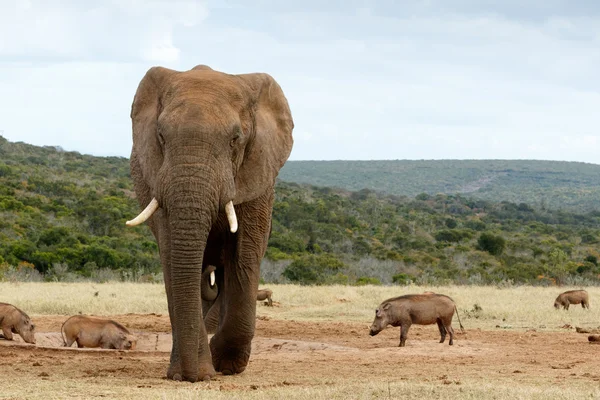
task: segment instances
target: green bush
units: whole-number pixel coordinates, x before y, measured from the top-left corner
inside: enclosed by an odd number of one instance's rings
[[[445,224],[447,228],[453,229],[457,227],[457,223],[455,219],[451,218],[447,218],[445,221]]]
[[[285,253],[289,254],[303,252],[305,249],[306,245],[303,240],[299,238],[292,233],[288,232],[283,234],[274,232],[268,242],[269,246],[280,250]]]
[[[492,234],[488,233],[482,233],[478,240],[478,248],[483,251],[486,251],[491,254],[496,256],[501,255],[505,248],[506,242],[504,238],[500,236],[496,236]]]
[[[379,279],[371,277],[361,277],[356,280],[355,284],[356,286],[373,285],[381,285],[381,281]]]
[[[435,239],[440,242],[459,242],[464,239],[468,239],[471,237],[471,233],[467,231],[458,230],[452,229],[440,230],[435,236]]]
[[[399,273],[392,276],[392,282],[397,284],[404,285],[410,284],[413,280],[413,278],[411,275],[404,273]]]
[[[344,263],[331,254],[311,254],[304,255],[297,259],[287,266],[283,272],[284,276],[291,281],[304,285],[321,284],[339,272],[339,270],[345,267]]]

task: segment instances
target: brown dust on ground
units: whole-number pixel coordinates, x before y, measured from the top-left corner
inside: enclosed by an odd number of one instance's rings
[[[588,343],[587,335],[577,333],[570,327],[557,331],[467,330],[465,334],[457,333],[453,347],[438,343],[439,335],[436,325],[411,327],[406,347],[398,348],[399,328],[388,328],[375,337],[368,336],[368,323],[288,321],[263,318],[258,320],[250,364],[245,372],[236,376],[217,375],[210,384],[210,388],[225,390],[253,390],[283,386],[311,387],[336,383],[340,378],[361,381],[386,381],[431,382],[442,385],[459,385],[465,382],[497,382],[508,385],[555,385],[567,387],[576,383],[592,387],[600,383],[600,345]],[[72,380],[113,385],[149,388],[172,387],[175,383],[164,379],[171,345],[169,315],[151,314],[146,315],[128,314],[111,317],[139,335],[140,341],[135,351],[61,348],[60,328],[67,316],[39,316],[35,318],[38,345],[26,345],[19,339],[12,342],[0,338],[0,360],[3,381],[26,387],[30,382],[38,380],[65,381]]]

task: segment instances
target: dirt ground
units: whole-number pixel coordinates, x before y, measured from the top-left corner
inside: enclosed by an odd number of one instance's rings
[[[460,385],[464,382],[498,382],[503,385],[556,386],[598,388],[600,380],[600,345],[588,343],[587,334],[580,334],[570,327],[557,331],[470,330],[456,336],[454,346],[437,343],[439,336],[436,325],[411,327],[406,347],[398,348],[399,328],[388,328],[375,337],[369,337],[367,324],[340,322],[304,322],[275,320],[264,317],[258,321],[250,364],[245,372],[237,376],[217,376],[207,387],[219,390],[254,390],[283,386],[311,387],[331,384],[340,380],[429,382],[441,385]],[[104,388],[109,387],[157,388],[191,384],[164,380],[170,352],[170,328],[168,315],[153,314],[143,315],[130,314],[111,317],[141,336],[136,351],[61,348],[60,327],[66,316],[40,316],[35,318],[38,342],[36,346],[0,339],[0,361],[2,381],[9,382],[8,398],[36,397],[34,381],[50,381],[67,387],[70,382],[89,383],[90,391],[86,396],[112,397],[93,392],[95,386]]]

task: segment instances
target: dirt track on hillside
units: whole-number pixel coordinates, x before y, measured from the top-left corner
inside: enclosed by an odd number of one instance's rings
[[[259,319],[249,368],[239,376],[217,376],[209,386],[222,390],[245,389],[252,390],[280,386],[311,386],[335,383],[340,377],[357,380],[437,382],[441,385],[460,385],[462,381],[494,381],[509,385],[572,385],[578,382],[585,385],[596,385],[600,378],[600,345],[589,344],[586,334],[578,334],[572,329],[556,332],[493,330],[470,330],[456,337],[454,346],[437,343],[439,336],[436,325],[411,327],[406,347],[398,349],[399,328],[389,328],[375,337],[369,337],[367,324],[339,322],[301,322]],[[131,314],[111,317],[140,335],[141,340],[136,351],[117,351],[90,349],[61,349],[60,328],[65,316],[39,316],[34,319],[38,330],[38,346],[0,340],[0,362],[2,366],[2,378],[14,385],[42,379],[56,381],[80,380],[138,387],[158,387],[175,384],[163,378],[168,364],[170,346],[169,321],[167,315],[136,315]]]

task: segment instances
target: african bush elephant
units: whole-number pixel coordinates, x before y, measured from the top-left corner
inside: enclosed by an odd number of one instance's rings
[[[260,264],[266,250],[271,224],[275,179],[291,152],[293,123],[288,103],[279,85],[270,75],[262,73],[231,75],[200,65],[188,71],[177,71],[160,67],[152,67],[140,82],[131,109],[133,141],[130,163],[135,192],[143,211],[126,225],[133,226],[148,220],[148,224],[157,241],[162,264],[173,336],[173,344],[167,377],[171,379],[193,381],[210,379],[218,370],[224,374],[234,374],[244,371],[248,363],[255,326],[256,302]],[[209,344],[201,310],[201,273],[207,265],[216,265],[219,294],[211,308],[219,317],[218,327]]]

